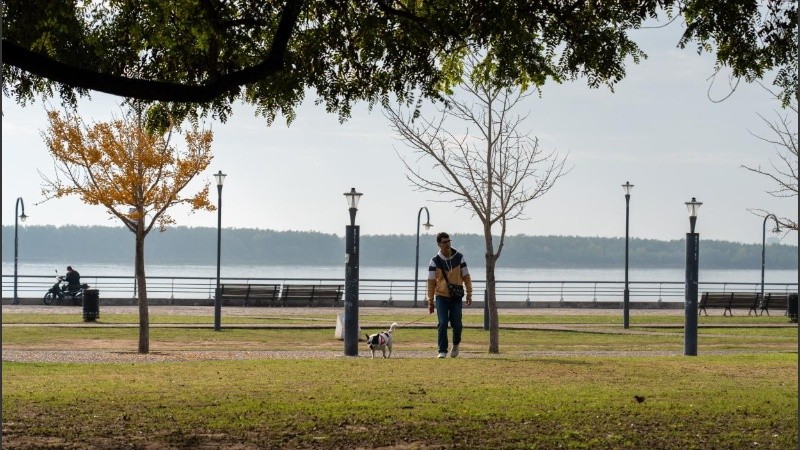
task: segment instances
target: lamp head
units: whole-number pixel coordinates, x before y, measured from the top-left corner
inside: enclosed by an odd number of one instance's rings
[[[692,197],[692,200],[689,202],[684,202],[687,207],[689,214],[690,217],[696,217],[698,211],[700,207],[703,203],[701,202],[697,202],[695,197]]]
[[[17,215],[17,217],[15,217],[15,224],[18,217],[23,223],[25,221],[27,217],[25,213],[25,208],[24,201],[21,197],[17,197],[15,207],[15,215],[18,214],[20,206],[22,210],[21,214]]]
[[[353,209],[357,209],[360,198],[363,194],[355,191],[357,190],[353,187],[350,192],[344,193],[348,203],[349,208]]]
[[[634,186],[627,181],[626,182],[622,187],[626,196],[631,194],[632,189]]]
[[[222,187],[226,176],[226,174],[222,173],[220,169],[217,174],[213,174],[217,182],[217,187]]]

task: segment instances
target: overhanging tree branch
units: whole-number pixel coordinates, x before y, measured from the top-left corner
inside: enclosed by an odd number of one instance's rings
[[[282,11],[280,20],[267,56],[261,63],[220,76],[212,81],[201,85],[192,85],[127,77],[98,72],[64,63],[40,53],[27,49],[8,39],[2,39],[3,63],[10,65],[44,78],[76,88],[88,89],[125,97],[149,101],[198,103],[210,102],[222,95],[245,85],[259,81],[281,71],[284,67],[286,51],[303,4],[303,0],[288,0]]]

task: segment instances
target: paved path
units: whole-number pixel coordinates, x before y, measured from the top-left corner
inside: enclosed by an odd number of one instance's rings
[[[264,315],[280,317],[330,314],[334,316],[344,311],[343,307],[317,307],[313,308],[293,307],[242,307],[224,306],[222,310],[224,315]],[[617,314],[622,315],[622,309],[608,309],[588,307],[584,308],[499,308],[499,313],[505,315],[558,315],[562,316],[579,315],[610,315]],[[2,312],[64,314],[81,314],[82,306],[10,305],[2,305]],[[359,315],[394,315],[406,317],[418,317],[428,315],[427,308],[375,307],[359,307]],[[191,306],[155,305],[148,308],[151,314],[202,315],[213,314],[213,306]],[[631,309],[631,316],[642,315],[667,315],[682,316],[684,312],[682,309]],[[138,306],[108,306],[100,305],[100,313],[106,312],[117,314],[138,314]],[[483,315],[483,308],[472,306],[463,309],[465,315]]]

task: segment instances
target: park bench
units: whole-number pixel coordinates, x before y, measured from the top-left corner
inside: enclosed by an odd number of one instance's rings
[[[274,284],[220,284],[220,298],[223,304],[229,306],[274,306],[277,302],[280,285]]]
[[[343,285],[303,285],[287,284],[283,286],[279,303],[282,306],[339,306],[343,291]]]
[[[770,309],[777,310],[787,310],[789,294],[785,293],[781,293],[767,292],[761,302],[761,316],[766,311],[769,317],[770,313]]]
[[[732,317],[732,309],[748,309],[748,315],[754,312],[758,314],[756,308],[758,307],[760,299],[760,293],[750,292],[726,292],[722,293],[716,292],[705,292],[702,296],[699,305],[699,313],[704,311],[707,316],[707,308],[724,308],[723,315],[729,313]]]

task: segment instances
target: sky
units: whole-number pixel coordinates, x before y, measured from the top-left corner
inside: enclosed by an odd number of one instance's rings
[[[516,111],[529,115],[525,125],[543,149],[566,155],[569,171],[546,195],[528,204],[525,219],[510,222],[507,234],[625,237],[625,201],[622,186],[628,180],[633,186],[630,203],[630,238],[669,240],[684,239],[689,227],[686,203],[694,197],[702,203],[696,225],[701,238],[761,244],[763,220],[748,209],[764,209],[784,217],[797,217],[797,198],[774,198],[765,192],[774,187],[768,178],[747,171],[739,166],[767,166],[776,159],[776,149],[752,135],[768,136],[768,129],[758,114],[773,119],[780,106],[762,86],[742,82],[727,100],[714,102],[730,93],[725,76],[712,85],[713,56],[675,47],[682,27],[678,22],[662,29],[638,30],[634,36],[649,57],[638,65],[628,61],[627,75],[611,92],[608,88],[590,89],[582,79],[561,84],[550,82]],[[420,207],[427,206],[433,226],[428,235],[447,230],[457,243],[457,234],[483,234],[482,224],[470,211],[457,209],[449,198],[415,190],[406,178],[399,155],[411,155],[411,150],[396,138],[381,110],[358,105],[344,124],[315,103],[311,92],[289,127],[280,116],[271,127],[247,105],[237,105],[226,123],[210,120],[203,124],[214,132],[213,160],[208,170],[200,175],[192,187],[210,181],[212,201],[218,202],[213,175],[220,170],[227,174],[223,189],[222,227],[312,231],[342,235],[350,219],[344,194],[352,187],[363,194],[356,219],[362,234],[415,234]],[[49,175],[56,173],[40,133],[46,129],[45,108],[40,100],[23,108],[4,96],[2,124],[2,225],[14,225],[16,198],[23,198],[27,220],[24,225],[89,225],[122,226],[99,206],[84,205],[76,198],[42,201],[40,172]],[[79,112],[88,121],[106,121],[119,114],[121,99],[98,93],[80,103]],[[179,226],[217,227],[217,212],[193,213],[177,208],[171,213]],[[782,243],[797,245],[797,234],[778,235]],[[50,107],[59,107],[58,99],[51,99]]]

